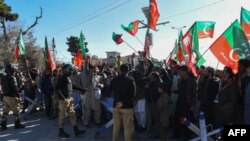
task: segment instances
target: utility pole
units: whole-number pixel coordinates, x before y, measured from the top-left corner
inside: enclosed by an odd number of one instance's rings
[[[55,53],[55,47],[56,49],[55,40],[53,36],[52,41],[52,48],[54,60],[56,58]]]
[[[145,42],[147,39],[147,37],[150,37],[149,42],[150,40],[150,46],[152,46],[152,42],[153,38],[152,40],[153,36],[151,32],[150,34],[150,27],[148,26],[150,21],[150,6],[148,6],[147,7],[143,7],[142,10],[142,11],[144,14],[147,20],[147,22],[146,22],[147,24],[143,23],[143,21],[138,21],[143,25],[145,26],[139,27],[139,29],[147,28],[146,34],[145,37]],[[171,22],[168,21],[164,22],[155,24],[158,26],[159,25],[164,25],[169,23]],[[150,5],[151,1],[152,0],[149,0],[149,5]]]

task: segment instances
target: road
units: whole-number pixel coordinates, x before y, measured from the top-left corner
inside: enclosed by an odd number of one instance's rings
[[[111,141],[112,139],[112,129],[110,129],[106,132],[102,133],[98,139],[94,139],[95,134],[98,129],[98,127],[93,124],[90,128],[86,128],[82,125],[79,125],[79,128],[84,129],[88,130],[87,131],[84,135],[77,137],[74,136],[73,129],[68,118],[67,119],[65,123],[65,131],[70,134],[70,138],[66,139],[62,139],[58,137],[58,131],[57,120],[51,120],[45,117],[43,112],[38,112],[29,116],[27,120],[24,120],[23,115],[21,119],[22,123],[27,127],[23,129],[14,129],[14,118],[11,113],[8,117],[8,130],[2,131],[0,129],[0,141],[66,141],[64,140],[71,141],[78,141],[82,140],[89,141]],[[141,140],[146,141],[159,141],[157,140],[152,140],[148,139],[148,135],[146,133],[141,135]],[[2,105],[0,102],[0,111],[2,114]],[[123,133],[121,133],[121,141],[123,141],[122,136],[123,138]],[[134,137],[133,141],[138,141]]]

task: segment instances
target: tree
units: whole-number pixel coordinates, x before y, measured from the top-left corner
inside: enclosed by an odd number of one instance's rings
[[[70,47],[66,50],[69,52],[74,56],[77,52],[78,49],[80,49],[79,38],[74,36],[69,36],[71,37],[67,38],[67,42],[65,43]],[[89,51],[87,47],[86,48],[86,53]],[[85,42],[86,47],[87,46],[87,42]]]
[[[69,51],[71,53],[76,54],[78,49],[80,48],[79,42],[79,38],[74,36],[70,36],[70,38],[67,38],[67,43],[66,44],[70,47],[66,50]]]
[[[4,0],[0,0],[0,23],[2,24],[1,28],[3,28],[3,31],[5,40],[8,40],[7,32],[6,27],[6,22],[8,21],[12,22],[17,20],[19,15],[16,13],[11,13],[12,10],[11,7],[4,3]]]
[[[10,6],[5,3],[4,4],[4,0],[0,0],[0,23],[2,24],[1,28],[3,28],[3,32],[5,40],[8,41],[8,37],[6,25],[6,22],[13,22],[17,20],[19,16],[17,13],[12,13],[11,10],[12,12],[11,6]],[[40,8],[40,15],[36,17],[35,21],[29,26],[28,26],[26,30],[23,30],[23,33],[24,35],[38,24],[38,20],[42,18],[43,11],[41,7]]]
[[[3,53],[2,60],[4,60],[4,64],[8,64],[8,63],[12,62],[13,58],[13,53],[15,49],[16,39],[18,31],[21,29],[21,26],[14,22],[18,20],[19,15],[16,13],[12,13],[12,11],[11,6],[7,5],[4,1],[5,0],[0,0],[0,24],[1,24],[0,28],[4,29],[3,30],[3,35],[0,35],[1,40],[0,41],[0,49]],[[35,27],[38,23],[39,19],[43,18],[42,17],[43,11],[41,7],[40,9],[40,15],[36,17],[35,21],[29,26],[25,30],[21,30],[23,31],[23,35],[29,34],[31,35],[26,35],[30,38],[34,40],[32,32],[30,32],[31,29]],[[13,25],[9,23],[14,23]],[[32,38],[31,37],[32,34]]]

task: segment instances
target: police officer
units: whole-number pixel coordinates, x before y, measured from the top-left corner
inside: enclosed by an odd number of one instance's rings
[[[72,72],[74,68],[70,65],[69,64],[65,64],[62,68],[62,73],[59,77],[57,83],[57,92],[59,100],[59,137],[66,138],[70,137],[68,136],[70,135],[66,133],[63,128],[64,128],[65,112],[67,112],[70,118],[72,125],[74,129],[75,136],[78,136],[85,133],[87,131],[78,129],[77,125],[76,124],[76,118],[73,103],[73,99],[71,95],[72,94],[72,90],[74,89],[83,91],[85,93],[86,90],[84,89],[79,88],[73,85],[71,79],[71,72]]]
[[[2,130],[6,130],[7,128],[7,116],[11,110],[12,112],[13,110],[13,114],[15,117],[15,129],[25,128],[25,126],[20,123],[19,114],[19,101],[18,86],[17,81],[15,76],[16,70],[14,66],[9,64],[10,65],[6,65],[5,70],[6,75],[2,77],[2,81],[3,97],[4,106],[2,116],[1,128]]]

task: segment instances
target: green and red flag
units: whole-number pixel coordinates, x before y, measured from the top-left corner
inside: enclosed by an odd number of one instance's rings
[[[184,49],[181,41],[183,37],[183,34],[182,29],[179,34],[178,45],[177,56],[178,60],[180,63],[184,61],[185,58],[183,57],[187,54],[186,53]]]
[[[130,34],[130,35],[135,36],[136,32],[137,34],[139,22],[138,20],[135,21],[130,23],[127,27],[122,24],[121,27],[121,28]]]
[[[241,59],[250,59],[250,46],[246,36],[238,20],[236,20],[236,21],[232,23],[230,27],[212,44],[210,48],[211,51],[218,60],[223,64],[228,67],[232,68],[235,73],[237,72],[238,65],[238,61]]]
[[[178,42],[176,38],[173,51],[170,53],[170,58],[168,59],[176,61],[177,63],[178,59],[177,57],[178,49]]]
[[[216,22],[210,21],[197,21],[196,24],[196,26],[198,33],[199,38],[209,38],[207,37],[213,38],[215,23]]]
[[[86,59],[86,51],[85,38],[81,30],[79,42],[80,46],[80,48],[82,55],[83,58]]]
[[[45,37],[45,61],[46,69],[52,70],[52,71],[56,69],[56,65],[54,61],[53,57],[49,49],[48,50],[48,46],[47,37]]]
[[[149,18],[149,27],[156,31],[156,28],[157,22],[160,16],[158,9],[158,7],[156,1],[157,0],[152,0],[150,1],[150,5],[149,9],[150,7],[149,13],[150,11]]]
[[[241,25],[244,30],[246,35],[248,39],[249,41],[250,39],[250,11],[247,10],[243,8],[241,8]]]
[[[112,37],[113,41],[118,45],[122,43],[123,43],[122,34],[117,34],[113,32]]]
[[[19,34],[17,40],[17,44],[15,53],[15,57],[17,58],[21,55],[25,55],[26,54],[26,50],[23,40],[22,31],[20,28]]]
[[[195,22],[183,37],[182,40],[182,44],[188,56],[188,66],[192,71],[195,76],[197,76],[198,75],[196,70],[196,66],[200,67],[202,65],[205,63],[205,60],[201,54],[200,55],[199,48],[199,41],[198,34],[196,26],[196,24]]]

